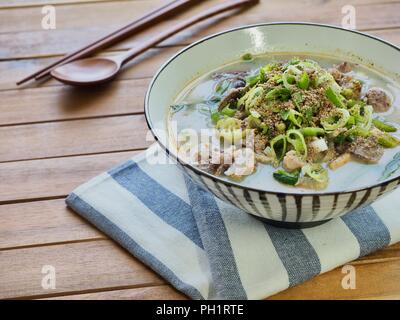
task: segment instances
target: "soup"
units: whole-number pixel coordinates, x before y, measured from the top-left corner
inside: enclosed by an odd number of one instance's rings
[[[400,89],[397,83],[389,77],[365,66],[338,61],[331,57],[301,56],[290,54],[251,57],[247,54],[241,60],[204,75],[187,86],[177,98],[175,104],[170,107],[169,129],[178,133],[175,140],[180,153],[186,160],[213,174],[226,179],[238,181],[249,187],[278,189],[293,188],[323,190],[345,190],[351,181],[351,186],[364,186],[373,179],[377,181],[389,178],[394,172],[400,159],[396,154],[399,143],[397,136],[399,112],[397,108]]]

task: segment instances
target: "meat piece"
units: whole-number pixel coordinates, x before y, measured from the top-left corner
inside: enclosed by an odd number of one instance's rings
[[[294,150],[289,150],[284,157],[283,162],[283,166],[286,170],[290,172],[301,168],[305,165],[305,162],[300,159]]]
[[[217,176],[221,176],[229,167],[231,165],[227,164],[221,164],[214,170],[213,174]]]
[[[325,139],[323,138],[318,138],[314,137],[311,139],[306,139],[307,147],[308,151],[307,160],[312,161],[310,162],[315,162],[323,159],[328,149],[328,146]]]
[[[335,70],[336,69],[341,72],[343,73],[347,73],[351,71],[352,69],[352,67],[350,63],[346,62],[343,62],[335,66]]]
[[[352,70],[351,65],[347,62],[342,62],[341,64],[337,65],[336,65],[328,70],[329,72],[338,83],[340,84],[346,76],[345,77],[344,73],[347,73],[351,71]],[[346,77],[348,77],[351,79],[350,75]]]
[[[376,163],[380,160],[384,153],[384,148],[378,144],[376,137],[373,136],[366,138],[359,137],[354,140],[350,145],[348,151],[361,160],[372,163]]]
[[[336,82],[340,83],[342,79],[344,76],[344,74],[337,69],[335,68],[331,68],[328,70],[331,75],[332,75]]]
[[[232,87],[235,88],[241,88],[246,86],[246,81],[243,79],[239,78],[235,80],[232,83]]]
[[[245,93],[244,88],[232,88],[228,93],[220,102],[218,110],[220,111],[231,102],[241,97],[242,93]]]
[[[247,176],[253,173],[255,169],[255,156],[254,151],[248,148],[240,149],[234,152],[234,160],[233,164],[229,168],[229,169],[225,171],[225,175],[235,179],[238,179],[244,176]]]
[[[310,144],[310,148],[314,149],[314,151],[318,153],[319,152],[323,152],[329,149],[328,148],[325,138],[314,138]]]
[[[391,105],[391,101],[389,97],[386,93],[386,92],[378,88],[373,88],[367,91],[366,96],[365,95],[368,104],[372,106],[375,112],[385,112],[389,109]]]
[[[343,166],[348,163],[351,159],[351,154],[349,153],[345,153],[341,155],[340,156],[333,160],[329,163],[329,167],[330,169],[335,170],[338,168]]]
[[[230,145],[230,147],[223,149],[217,149],[219,150],[213,148],[209,150],[207,154],[203,154],[206,148],[200,148],[199,156],[199,168],[206,171],[218,176],[222,175],[231,165],[233,163],[233,159],[234,147]],[[200,160],[202,156],[205,159]],[[208,156],[208,158],[205,157]]]
[[[338,83],[345,89],[350,89],[353,91],[352,92],[351,96],[346,96],[346,98],[351,99],[359,100],[361,96],[362,87],[362,83],[359,81],[350,76],[344,76]]]

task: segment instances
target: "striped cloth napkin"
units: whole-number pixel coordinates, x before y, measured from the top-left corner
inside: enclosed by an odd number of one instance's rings
[[[239,209],[221,201],[192,182],[173,164],[149,164],[144,153],[136,157],[80,186],[70,194],[66,201],[70,207],[120,244],[132,254],[158,273],[179,290],[194,299],[261,299],[300,283],[352,260],[394,243],[400,240],[400,217],[394,204],[399,203],[400,189],[369,207],[351,213],[314,228],[298,230],[276,228],[262,222]]]

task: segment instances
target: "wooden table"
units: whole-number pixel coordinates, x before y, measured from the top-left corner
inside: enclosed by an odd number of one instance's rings
[[[75,89],[51,80],[40,85],[33,84],[20,88],[15,87],[15,81],[64,54],[98,37],[159,5],[165,1],[143,0],[120,1],[102,0],[2,0],[0,4],[0,282],[0,298],[113,299],[117,298],[140,299],[179,299],[186,298],[157,275],[67,208],[63,200],[71,190],[88,179],[146,148],[149,144],[144,137],[147,129],[143,113],[143,98],[150,79],[161,64],[184,46],[205,35],[243,24],[278,21],[310,21],[340,25],[342,18],[341,8],[349,1],[297,0],[266,0],[256,7],[236,15],[212,20],[178,35],[129,64],[113,83],[92,89]],[[352,263],[357,269],[357,290],[343,290],[341,284],[343,276],[339,268],[277,295],[271,299],[367,299],[400,298],[400,245],[396,245]],[[400,0],[351,0],[356,9],[358,29],[400,44]],[[127,49],[169,25],[217,1],[201,1],[200,5],[108,50],[105,54],[112,54]],[[41,26],[41,6],[50,2],[56,7],[57,29],[44,31]],[[56,269],[56,289],[45,289],[41,287],[43,265],[53,265]]]

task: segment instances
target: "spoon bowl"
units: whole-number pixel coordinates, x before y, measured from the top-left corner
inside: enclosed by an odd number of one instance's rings
[[[60,66],[51,71],[51,75],[58,80],[64,83],[72,85],[81,85],[83,86],[103,83],[108,81],[115,77],[121,66],[120,62],[111,58],[103,57],[94,57],[96,58],[91,58],[79,60]]]

